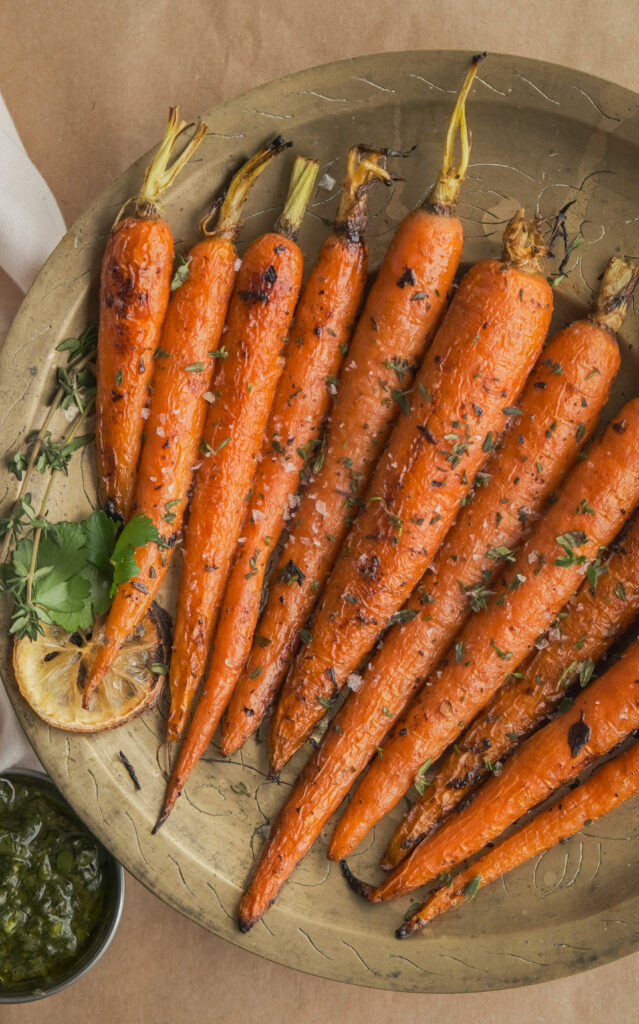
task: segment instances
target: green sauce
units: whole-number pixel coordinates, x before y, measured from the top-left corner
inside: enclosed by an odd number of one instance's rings
[[[23,781],[0,776],[0,990],[31,979],[53,980],[60,976],[64,970],[82,951],[103,914],[105,895],[105,853],[64,802],[35,780]]]

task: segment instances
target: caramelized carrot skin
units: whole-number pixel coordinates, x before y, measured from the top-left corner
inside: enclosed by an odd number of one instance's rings
[[[620,660],[582,693],[567,712],[552,721],[528,740],[504,767],[500,775],[490,778],[478,792],[474,801],[461,812],[447,820],[433,837],[422,842],[403,863],[394,870],[385,882],[374,891],[373,900],[378,901],[394,898],[426,883],[483,848],[526,812],[576,776],[595,759],[611,750],[639,726],[639,697],[637,693],[639,673],[639,641],[634,641],[626,650]]]
[[[268,559],[277,542],[288,514],[298,501],[301,471],[314,465],[321,455],[317,446],[329,406],[336,376],[350,340],[366,281],[367,246],[335,233],[326,240],[300,297],[287,349],[285,367],[278,384],[244,526],[245,543],[238,548],[227,584],[214,645],[214,668],[220,689],[228,691],[235,685],[249,655],[259,613],[261,592]],[[254,702],[255,681],[244,677],[244,685],[235,689],[223,727],[221,749],[225,756],[241,746],[256,728],[264,712],[264,695]]]
[[[325,712],[325,702],[333,698],[419,581],[453,522],[463,498],[507,420],[506,410],[514,404],[542,347],[552,312],[552,294],[546,280],[497,261],[485,261],[472,268],[463,280],[421,368],[411,398],[410,415],[402,415],[372,479],[365,504],[348,535],[311,625],[312,639],[300,653],[283,688],[271,726],[272,764],[278,770],[302,743]]]
[[[437,775],[420,803],[419,817],[413,823],[406,819],[398,829],[387,852],[383,866],[394,867],[425,834],[429,834],[489,773],[486,758],[492,765],[504,761],[522,741],[540,726],[578,676],[580,667],[589,659],[598,661],[618,636],[628,628],[639,611],[639,521],[636,516],[606,563],[607,572],[598,581],[595,593],[585,581],[566,609],[568,613],[559,626],[561,637],[547,641],[548,646],[536,652],[520,671],[524,675],[504,684],[456,745],[460,752],[451,749],[440,764]]]
[[[204,428],[205,449],[197,475],[185,547],[185,561],[179,596],[170,676],[171,688],[171,709],[168,728],[169,739],[180,735],[194,693],[203,673],[233,552],[238,539],[272,401],[283,363],[282,350],[301,283],[302,257],[298,246],[277,233],[265,234],[248,248],[234,286],[227,319],[227,330],[222,339],[229,355],[222,360],[214,389],[220,396],[209,409]]]
[[[98,474],[101,502],[125,521],[131,514],[143,426],[142,412],[148,400],[148,386],[153,370],[152,358],[157,346],[168,303],[173,259],[173,241],[169,225],[162,219],[143,220],[130,217],[121,220],[110,236],[102,262],[100,290],[100,310],[97,358],[96,436]]]
[[[482,888],[532,858],[550,849],[615,808],[639,791],[639,744],[635,743],[630,749],[603,766],[583,784],[563,797],[549,808],[539,814],[453,879],[452,885],[439,890],[398,929],[397,937],[405,938],[424,927],[429,921],[463,900],[466,887],[475,877],[479,876],[478,888]]]
[[[550,318],[551,295],[545,281],[538,281],[492,262],[478,266],[463,281],[430,353],[418,378],[425,389],[428,382],[432,401],[419,406],[413,392],[413,413],[419,408],[418,424],[428,426],[428,435],[439,439],[449,432],[449,415],[472,425],[473,440],[477,441],[477,413],[468,414],[472,402],[478,403],[481,388],[481,416],[485,418],[478,444],[478,462],[483,462],[482,443],[492,424],[496,436],[507,416],[502,410],[512,404],[542,346]],[[337,807],[373,750],[380,721],[384,721],[383,732],[391,723],[382,692],[363,716],[363,725],[352,745],[350,739],[359,722],[359,694],[352,694],[328,730],[318,751],[313,753],[273,825],[259,863],[239,906],[239,926],[246,929],[262,916],[298,862],[310,848],[326,821]],[[478,305],[484,287],[489,295],[493,289],[502,296],[498,324],[488,337],[488,328],[484,330],[486,353],[475,336],[485,322],[489,304],[485,295]],[[431,377],[447,378],[453,376],[454,411],[444,407],[443,391]],[[489,349],[492,369],[490,376],[475,377],[477,359],[483,365]],[[401,471],[402,461],[392,436],[388,457]],[[430,523],[428,497],[420,498],[420,517]],[[522,338],[514,359],[515,369],[504,352],[512,352],[512,338]],[[462,478],[468,456],[461,453],[457,473]],[[355,593],[359,583],[356,572],[348,583],[350,593]],[[419,526],[406,514],[405,525],[407,534]],[[478,323],[466,321],[468,307],[474,308]],[[526,330],[517,331],[518,316],[525,316]],[[458,341],[468,337],[473,355]],[[412,436],[427,436],[413,425]],[[375,493],[376,476],[368,494]],[[370,529],[369,524],[361,529],[364,536]],[[416,460],[419,476],[425,479],[420,468]],[[364,511],[357,524],[368,516]],[[411,450],[411,434],[406,439]],[[376,550],[384,553],[378,542]],[[401,420],[397,432],[404,428]]]
[[[419,685],[443,655],[472,610],[468,591],[489,587],[498,560],[490,555],[500,546],[513,549],[538,516],[542,503],[553,491],[577,457],[578,451],[594,430],[619,364],[618,346],[607,332],[581,321],[560,332],[548,343],[516,404],[519,414],[513,417],[494,454],[486,464],[484,481],[461,511],[428,572],[423,577],[404,607],[415,615],[410,621],[393,626],[363,673],[363,685],[348,700],[335,718],[344,739],[331,738],[334,745],[352,743],[351,770],[360,772]],[[591,358],[585,358],[584,341],[590,342],[589,352],[599,372],[592,374]],[[562,374],[554,373],[552,366],[562,365]]]
[[[325,439],[323,465],[302,497],[291,532],[275,570],[258,633],[271,641],[266,648],[254,643],[240,687],[251,695],[255,729],[270,705],[286,673],[299,638],[298,632],[305,624],[349,526],[358,498],[362,496],[399,410],[392,396],[392,389],[410,389],[414,373],[441,319],[460,259],[463,237],[461,224],[456,217],[439,216],[422,209],[411,212],[399,226],[368,296],[341,374]],[[294,583],[284,571],[290,562],[301,570]]]
[[[105,627],[108,644],[100,648],[87,685],[92,689],[97,686],[112,662],[124,640],[142,620],[155,596],[168,567],[181,528],[194,466],[197,459],[208,404],[204,397],[209,391],[217,360],[212,355],[219,345],[235,276],[235,248],[229,240],[206,239],[191,249],[188,279],[172,294],[158,347],[153,356],[152,399],[148,417],[144,422],[145,435],[132,512],[146,515],[153,521],[163,541],[162,549],[152,542],[135,551],[139,572],[134,579],[120,586],[114,598]]]
[[[521,663],[583,578],[587,563],[563,562],[564,550],[557,542],[557,537],[585,532],[585,541],[575,552],[575,557],[593,561],[602,546],[610,544],[639,501],[639,468],[635,456],[639,442],[639,399],[628,403],[566,480],[559,497],[536,526],[496,589],[498,594],[485,610],[473,616],[458,636],[464,658],[446,663],[429,679],[401,719],[396,722],[384,748],[383,762],[373,763],[336,828],[328,853],[332,860],[346,856],[381,817],[391,809],[412,784],[421,766],[430,758],[434,762],[471,719],[483,709],[505,679]],[[585,518],[580,510],[583,500],[595,510]],[[419,812],[416,804],[410,813],[412,822]]]
[[[340,803],[352,782],[353,776],[347,755],[337,760],[331,745],[322,744],[319,750],[315,751],[296,780],[291,791],[273,823],[256,869],[239,904],[238,920],[241,931],[247,931],[266,911],[276,898],[282,886],[298,863],[308,852],[327,820]]]
[[[610,334],[583,322],[562,331],[546,347],[516,404],[522,415],[514,417],[485,470],[490,478],[460,513],[437,556],[431,573],[427,573],[406,606],[419,612],[411,622],[393,626],[363,675],[363,683],[334,717],[317,751],[313,752],[271,830],[271,837],[264,858],[264,875],[271,878],[263,898],[271,900],[284,880],[285,865],[295,866],[306,853],[383,740],[397,714],[402,712],[420,677],[444,651],[468,613],[468,598],[462,593],[458,580],[468,589],[485,580],[484,573],[494,571],[495,561],[486,557],[486,551],[496,544],[514,547],[525,529],[519,509],[528,509],[528,523],[578,455],[579,446],[591,435],[619,364],[618,348]],[[585,357],[584,334],[590,335],[589,354],[600,372],[593,374],[591,360]],[[247,896],[246,911],[251,918],[257,906]],[[546,469],[541,475],[534,465],[543,456]],[[562,365],[562,375],[555,373],[549,363]],[[422,604],[422,592],[431,598]],[[303,817],[303,831],[296,823]],[[517,500],[509,500],[516,489]],[[512,485],[518,475],[520,484]],[[496,513],[502,518],[497,526]]]

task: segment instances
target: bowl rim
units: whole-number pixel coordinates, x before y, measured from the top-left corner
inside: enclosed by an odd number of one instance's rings
[[[122,865],[94,834],[87,829],[104,850],[114,869],[114,895],[107,916],[110,920],[102,940],[93,953],[78,971],[73,971],[66,977],[48,986],[44,986],[36,991],[12,994],[8,991],[0,988],[0,1004],[15,1004],[36,1001],[59,993],[86,975],[91,968],[98,962],[110,945],[118,928],[122,916],[125,892],[125,877]],[[0,772],[0,779],[25,777],[45,784],[44,788],[48,788],[55,793],[77,818],[78,816],[59,789],[45,772],[29,768],[13,767]]]

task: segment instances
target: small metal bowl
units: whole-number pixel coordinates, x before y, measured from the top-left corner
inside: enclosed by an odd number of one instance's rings
[[[124,901],[124,871],[116,859],[107,850],[105,911],[102,920],[96,927],[89,941],[75,960],[65,967],[56,978],[39,983],[38,979],[27,979],[19,983],[13,989],[0,987],[0,1003],[21,1003],[37,1000],[58,993],[86,974],[100,958],[108,947],[119,925]],[[0,773],[0,778],[8,778],[12,780],[37,780],[38,788],[49,791],[64,802],[64,798],[47,776],[40,772],[27,769],[13,769]]]

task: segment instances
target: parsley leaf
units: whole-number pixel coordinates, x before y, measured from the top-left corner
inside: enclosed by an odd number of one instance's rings
[[[135,515],[126,525],[119,536],[109,560],[113,568],[113,581],[111,587],[111,597],[115,594],[118,586],[137,576],[139,572],[139,567],[134,555],[136,549],[145,545],[150,542],[157,542],[160,538],[157,528],[146,515]]]

